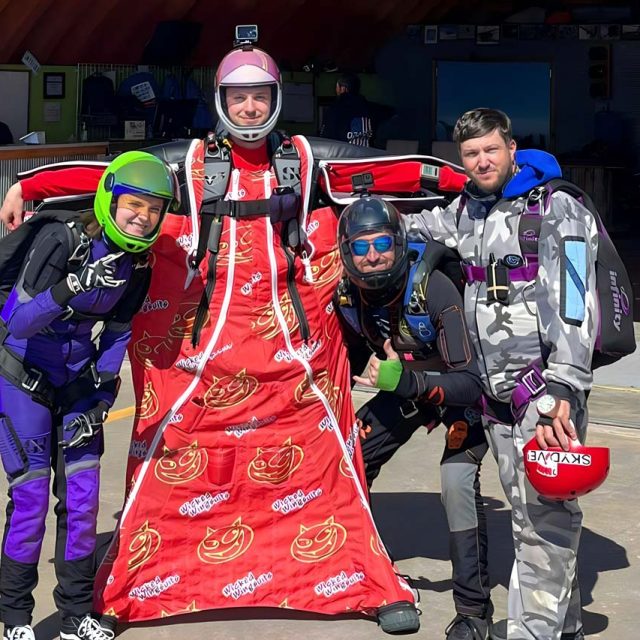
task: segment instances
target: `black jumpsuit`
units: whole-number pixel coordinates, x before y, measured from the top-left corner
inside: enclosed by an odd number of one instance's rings
[[[362,423],[361,441],[368,485],[377,477],[382,467],[421,425],[431,430],[442,422],[446,426],[444,450],[441,461],[441,490],[450,533],[450,554],[453,567],[453,597],[457,612],[466,615],[485,617],[490,606],[490,588],[487,561],[487,530],[479,479],[481,462],[488,448],[481,422],[481,414],[475,407],[481,392],[478,367],[463,317],[461,295],[451,280],[438,270],[429,275],[426,288],[426,308],[436,333],[435,339],[428,343],[421,342],[400,331],[403,295],[388,307],[377,307],[362,300],[354,285],[349,284],[352,303],[358,312],[360,328],[359,337],[348,323],[344,322],[352,372],[362,371],[372,351],[384,359],[382,344],[389,337],[403,364],[403,372],[395,392],[380,391],[356,413]]]

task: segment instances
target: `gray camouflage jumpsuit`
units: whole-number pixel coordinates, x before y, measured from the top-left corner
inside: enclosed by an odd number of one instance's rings
[[[565,193],[557,192],[552,195],[541,223],[538,245],[539,268],[534,280],[509,283],[508,304],[487,302],[487,282],[473,282],[466,285],[464,305],[467,325],[478,357],[484,390],[490,404],[498,409],[499,419],[483,419],[487,438],[498,464],[501,482],[512,509],[512,530],[515,547],[515,560],[511,576],[508,600],[508,639],[513,640],[558,640],[562,633],[572,634],[581,628],[580,597],[576,574],[576,559],[583,515],[576,500],[557,502],[541,498],[525,478],[522,447],[534,436],[538,417],[534,400],[518,423],[512,419],[508,409],[518,372],[541,356],[546,360],[542,373],[547,392],[572,402],[572,417],[580,439],[584,442],[588,417],[585,396],[592,384],[591,360],[597,331],[595,284],[595,262],[598,240],[595,219],[581,204]],[[512,255],[523,257],[518,236],[518,220],[526,206],[526,195],[508,200],[464,196],[443,210],[435,209],[412,217],[410,232],[442,242],[458,251],[465,262],[482,268],[489,264],[491,253],[496,258]],[[566,242],[577,242],[584,257],[584,287],[582,320],[578,323],[567,318]]]

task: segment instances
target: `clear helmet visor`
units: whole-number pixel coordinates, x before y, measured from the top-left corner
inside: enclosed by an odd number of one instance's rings
[[[146,191],[125,185],[119,185],[113,189],[113,199],[110,213],[115,225],[123,236],[131,238],[151,239],[156,237],[165,215],[172,207],[172,200],[152,194]]]
[[[177,205],[175,194],[178,193],[173,172],[168,172],[164,166],[156,161],[138,161],[118,168],[107,180],[112,183],[106,187],[112,192],[110,215],[117,229],[126,237],[150,239],[156,236],[165,214]]]
[[[220,85],[216,93],[216,105],[219,116],[229,133],[248,141],[258,140],[266,136],[275,127],[281,108],[281,92],[278,84],[274,83],[238,86],[234,85]]]

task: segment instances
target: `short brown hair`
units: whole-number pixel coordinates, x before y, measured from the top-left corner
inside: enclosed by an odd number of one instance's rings
[[[498,130],[504,141],[508,144],[513,140],[511,119],[503,112],[497,109],[485,108],[478,108],[465,112],[458,120],[454,128],[453,135],[453,140],[459,147],[461,143],[467,140],[484,136]]]

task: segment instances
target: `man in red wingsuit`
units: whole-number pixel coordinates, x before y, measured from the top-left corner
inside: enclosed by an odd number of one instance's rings
[[[351,401],[348,364],[331,299],[342,269],[335,244],[336,216],[330,207],[311,210],[313,156],[308,141],[300,136],[291,140],[300,158],[300,193],[293,212],[299,231],[297,241],[290,238],[291,194],[274,191],[278,184],[266,143],[281,107],[281,78],[275,62],[262,50],[246,45],[225,55],[216,75],[216,107],[228,137],[215,143],[229,148],[231,170],[224,199],[211,207],[213,223],[205,231],[197,215],[206,199],[203,141],[192,141],[184,159],[191,216],[168,215],[154,253],[154,271],[148,298],[134,324],[130,351],[137,408],[128,467],[127,499],[114,539],[98,574],[95,610],[119,620],[134,621],[221,607],[272,606],[335,614],[354,610],[376,615],[384,631],[416,631],[419,626],[412,590],[395,572],[376,531],[365,494],[356,425]],[[93,192],[104,167],[99,163],[62,164],[31,172],[9,190],[0,218],[17,227],[23,199]],[[364,162],[322,168],[349,192],[352,174],[372,170],[380,190],[415,191],[420,187],[420,162],[410,162],[398,172],[392,163]],[[196,255],[201,232],[206,236],[208,260],[199,265]]]

